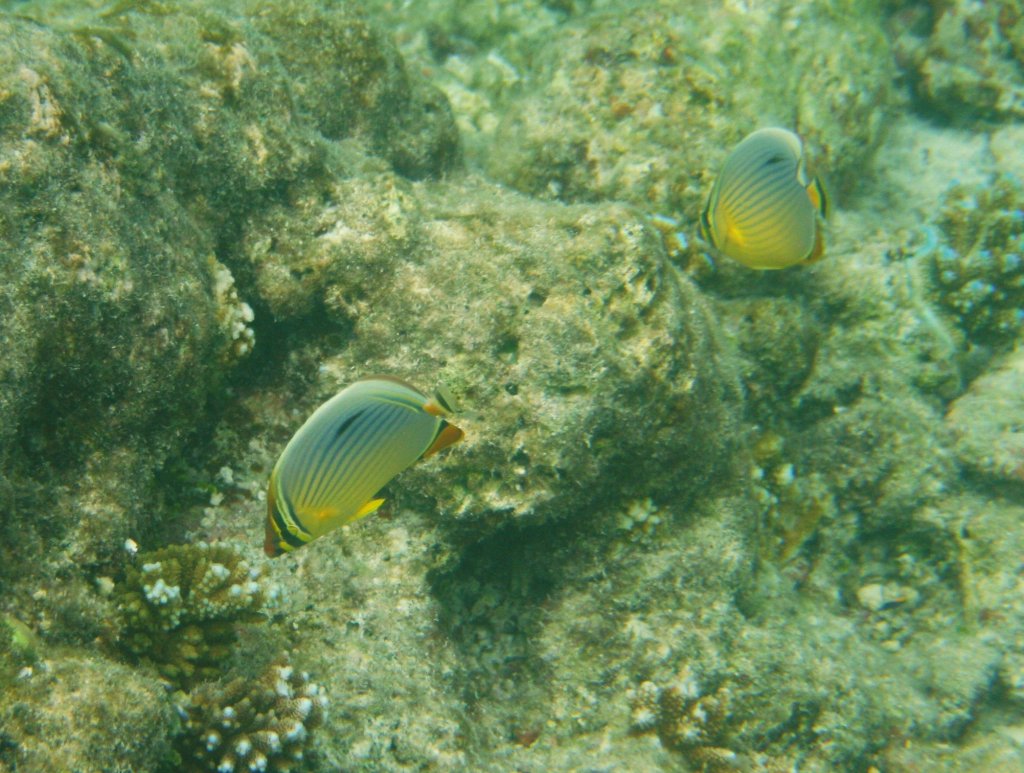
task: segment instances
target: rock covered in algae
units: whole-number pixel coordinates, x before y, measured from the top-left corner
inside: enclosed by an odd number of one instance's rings
[[[799,128],[820,164],[840,188],[853,180],[878,144],[896,99],[890,85],[895,71],[880,18],[862,4],[827,2],[703,5],[651,2],[595,9],[552,28],[529,59],[533,70],[514,91],[486,159],[487,170],[496,178],[528,193],[570,201],[623,199],[660,212],[682,211],[695,223],[711,176],[731,146],[752,130],[771,122]]]
[[[933,365],[919,354],[941,337],[907,303],[906,265],[855,261],[781,285],[773,294],[724,300],[716,307],[734,317],[760,403],[793,439],[755,453],[764,477],[750,480],[744,454],[732,465],[727,451],[707,478],[691,452],[674,445],[691,436],[710,450],[736,425],[733,366],[687,283],[672,289],[654,230],[629,208],[608,205],[564,206],[527,201],[473,180],[412,186],[383,170],[377,187],[343,181],[348,198],[312,185],[298,201],[295,221],[278,211],[251,222],[248,258],[285,319],[335,322],[340,335],[313,343],[288,362],[287,420],[278,419],[281,444],[306,411],[294,409],[296,390],[311,407],[367,368],[391,373],[410,366],[448,385],[462,404],[467,439],[443,458],[408,470],[391,488],[394,520],[372,519],[303,550],[305,572],[337,578],[344,591],[303,583],[305,630],[333,620],[316,635],[317,669],[343,714],[355,718],[343,729],[346,765],[356,769],[434,764],[575,769],[596,758],[651,770],[713,760],[782,766],[809,759],[823,770],[868,764],[893,728],[935,738],[959,738],[993,691],[996,653],[983,646],[974,662],[962,662],[979,642],[968,637],[941,644],[948,626],[956,624],[956,541],[947,525],[930,512],[956,474],[952,456],[935,435],[942,416],[932,393],[916,386]],[[627,737],[630,691],[645,680],[670,691],[687,665],[702,675],[700,697],[681,706],[665,746],[654,736]],[[760,488],[773,495],[786,566],[757,576]],[[688,380],[662,376],[689,352],[709,390],[678,417],[644,395],[670,395]],[[730,696],[706,738],[687,744],[679,719],[722,689]],[[667,463],[640,468],[613,455],[634,427],[647,440],[631,454]],[[856,591],[869,586],[903,589],[873,610],[861,607]],[[606,443],[573,444],[592,421],[623,433]],[[822,608],[793,592],[790,582],[836,604]],[[942,662],[962,664],[957,681],[941,679]],[[897,690],[889,684],[900,652],[907,654]],[[799,309],[787,294],[815,296]],[[439,709],[426,715],[415,708],[427,701]],[[615,486],[600,479],[601,468],[616,476]],[[301,381],[321,366],[313,387]],[[377,264],[357,259],[361,247]]]
[[[275,772],[308,769],[303,759],[313,731],[323,722],[328,702],[323,687],[311,681],[308,674],[296,670],[283,654],[254,678],[238,676],[230,680],[203,684],[186,696],[178,708],[183,717],[184,732],[178,742],[185,770],[197,773],[216,770],[220,773],[251,771]]]
[[[484,183],[412,184],[399,154],[367,159],[359,145],[403,89],[375,76],[391,70],[388,58],[359,57],[358,67],[288,74],[304,86],[296,113],[281,109],[266,75],[271,44],[241,22],[219,26],[200,44],[207,81],[198,125],[217,185],[198,183],[186,209],[215,233],[218,263],[210,272],[228,312],[213,314],[226,332],[248,324],[241,303],[254,310],[262,343],[298,345],[273,363],[280,382],[245,398],[273,430],[241,450],[264,465],[248,492],[258,492],[275,453],[316,402],[369,369],[404,375],[422,387],[445,382],[463,403],[467,443],[409,472],[388,490],[395,520],[380,516],[273,565],[302,595],[288,619],[338,706],[326,730],[329,764],[353,770],[448,768],[571,770],[601,762],[633,770],[728,764],[792,769],[867,769],[892,743],[957,740],[1001,689],[997,654],[957,630],[957,541],[938,496],[952,472],[946,449],[929,437],[941,418],[932,392],[915,392],[918,348],[897,355],[907,315],[881,302],[861,316],[834,288],[841,282],[863,294],[899,275],[860,265],[810,286],[832,304],[827,329],[780,298],[732,304],[755,312],[737,331],[761,407],[786,408],[775,431],[793,438],[755,453],[770,482],[748,479],[749,459],[729,460],[742,406],[728,353],[700,294],[666,265],[658,236],[637,212],[616,205],[566,206],[530,202]],[[258,720],[279,704],[279,692],[254,699],[258,674],[243,685],[227,679],[196,688],[181,705],[194,764],[259,765],[282,733]],[[192,613],[176,602],[187,583],[169,561],[139,563],[132,602],[162,602],[139,618],[159,631]],[[760,487],[779,498],[793,562],[755,575]],[[347,108],[334,115],[315,89],[341,95],[332,80],[370,84],[366,122]],[[665,715],[662,736],[630,733],[633,694],[645,686]],[[255,537],[264,507],[230,500],[212,511],[237,519],[211,525]],[[101,35],[70,34],[68,40],[132,50],[116,14]],[[112,454],[99,447],[85,471],[104,483],[135,450]],[[110,523],[105,539],[124,532],[110,498],[93,497],[90,521]],[[302,19],[366,42],[355,21],[343,30],[308,7]],[[137,734],[152,744],[136,767],[151,770],[168,737]],[[247,701],[252,729],[235,728],[223,711]],[[272,12],[264,30],[281,25],[294,48],[302,27]],[[168,21],[192,30],[210,26],[212,15]],[[32,539],[12,530],[12,543],[34,556]],[[315,115],[316,132],[305,133],[298,112]],[[755,342],[764,334],[777,351],[758,353]],[[837,444],[851,447],[833,468],[829,462]],[[798,328],[798,341],[785,340],[784,321]],[[282,692],[303,690],[292,674]],[[118,134],[98,129],[116,151]],[[991,612],[1012,615],[1010,599]],[[921,464],[928,485],[914,489]],[[804,520],[797,511],[824,502]],[[697,185],[679,199],[697,201]],[[346,142],[321,145],[324,134]]]
[[[1024,115],[1024,77],[1020,74],[1024,60],[1024,12],[1018,2],[979,3],[968,0],[911,4],[894,15],[891,25],[896,35],[896,49],[902,62],[913,75],[913,82],[918,94],[934,109],[955,119],[1018,119]]]
[[[570,206],[533,201],[477,179],[413,185],[378,166],[365,177],[309,184],[291,203],[249,220],[242,256],[272,312],[297,330],[315,325],[334,334],[310,339],[285,362],[281,385],[244,401],[273,425],[259,443],[247,446],[234,466],[236,485],[260,489],[268,466],[306,413],[353,379],[371,372],[399,374],[425,389],[444,383],[455,396],[466,439],[443,456],[408,469],[383,493],[388,511],[323,539],[274,565],[276,571],[299,559],[308,577],[330,577],[333,581],[300,583],[291,619],[303,634],[299,647],[332,697],[334,751],[349,769],[488,766],[495,758],[465,738],[482,733],[503,748],[514,731],[518,750],[536,733],[537,701],[543,700],[528,642],[538,620],[534,594],[561,581],[560,572],[539,570],[568,562],[581,541],[599,550],[631,500],[652,503],[632,508],[637,518],[666,500],[687,502],[731,476],[728,457],[741,407],[736,378],[703,298],[666,260],[658,234],[640,213],[619,205]],[[218,505],[209,511],[207,526],[218,529],[229,520],[250,531],[263,513]],[[489,696],[473,702],[489,721],[466,724],[461,695],[479,690]],[[491,722],[490,683],[501,684],[502,710],[520,718]],[[725,542],[747,540],[755,522],[737,517]],[[524,566],[512,590],[487,566]],[[506,668],[526,674],[522,702]],[[647,528],[668,529],[647,512]],[[679,521],[692,519],[680,504]]]
[[[1006,356],[1003,362],[973,382],[965,394],[952,403],[946,417],[947,424],[955,436],[955,449],[958,459],[973,471],[1005,481],[1019,483],[1024,482],[1024,399],[1021,394],[1021,385],[1024,381],[1024,352],[1018,350]]]
[[[127,666],[76,654],[63,653],[59,657],[47,658],[46,667],[36,667],[33,674],[0,691],[0,767],[5,770],[46,771],[80,771],[84,773],[126,773],[172,769],[174,754],[172,740],[180,723],[166,688]]]
[[[202,3],[164,5],[126,2],[102,8],[17,6],[40,20],[0,15],[0,176],[0,264],[8,277],[0,335],[7,356],[0,396],[0,488],[18,493],[17,513],[48,513],[48,517],[7,520],[8,543],[21,545],[10,557],[32,555],[32,562],[4,562],[10,570],[40,572],[66,554],[49,548],[55,541],[72,544],[76,554],[108,560],[125,540],[161,517],[149,504],[155,497],[154,475],[203,421],[205,406],[253,345],[258,309],[250,281],[217,255],[251,212],[284,195],[292,182],[333,174],[354,158],[374,154],[399,173],[415,177],[441,173],[458,164],[457,135],[444,98],[405,68],[392,45],[356,10],[305,2],[221,5],[215,10]]]
[[[399,176],[377,164],[367,163],[357,176],[310,182],[296,191],[286,205],[267,209],[252,218],[241,244],[240,255],[252,276],[260,299],[278,320],[291,321],[308,316],[325,306],[340,323],[359,314],[391,280],[400,265],[418,248],[420,220],[418,195]]]
[[[118,643],[128,652],[155,665],[163,676],[179,687],[186,687],[221,675],[226,658],[237,640],[236,627],[239,623],[259,620],[267,609],[275,604],[279,591],[277,586],[261,580],[261,569],[249,565],[236,550],[225,546],[193,545],[179,545],[141,554],[115,591],[115,599],[121,626]]]
[[[343,350],[323,357],[321,397],[367,372],[401,374],[423,387],[444,383],[466,409],[466,439],[441,462],[417,466],[402,476],[402,492],[428,491],[446,517],[439,528],[473,528],[476,539],[511,518],[572,518],[618,495],[625,479],[645,482],[629,496],[694,493],[715,476],[733,437],[739,392],[706,307],[694,287],[666,261],[657,233],[637,214],[622,206],[578,207],[536,203],[477,181],[416,188],[383,174],[378,186],[341,182],[323,191],[312,185],[283,225],[284,213],[273,212],[250,228],[246,255],[281,315],[322,309],[352,334]]]

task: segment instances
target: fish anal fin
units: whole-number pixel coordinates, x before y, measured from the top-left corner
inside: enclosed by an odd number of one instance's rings
[[[379,509],[381,505],[385,502],[385,498],[379,498],[375,499],[372,499],[365,503],[347,522],[355,522],[364,518],[370,515]]]

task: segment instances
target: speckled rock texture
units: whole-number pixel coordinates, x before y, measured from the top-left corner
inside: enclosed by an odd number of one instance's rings
[[[947,423],[956,438],[955,449],[960,461],[974,472],[1017,485],[1024,484],[1024,396],[1021,389],[1024,377],[1024,353],[1018,350],[1009,355],[995,367],[975,381],[967,392],[952,404],[947,414]]]
[[[63,653],[43,670],[37,668],[34,675],[0,692],[0,735],[4,742],[0,752],[0,764],[5,770],[20,771],[76,770],[85,773],[129,773],[142,770],[169,770],[174,758],[171,740],[179,722],[168,693],[159,683],[129,667],[70,653]]]

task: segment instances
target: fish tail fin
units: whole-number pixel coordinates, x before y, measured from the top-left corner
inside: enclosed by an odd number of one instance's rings
[[[818,261],[824,256],[825,247],[822,223],[818,223],[815,233],[815,241],[811,252],[803,262],[805,264],[812,264]]]
[[[465,433],[459,428],[451,424],[446,421],[442,421],[441,427],[430,446],[424,451],[420,458],[426,458],[461,440]]]
[[[820,214],[822,218],[827,218],[830,204],[827,192],[819,177],[814,177],[805,189],[814,207]]]

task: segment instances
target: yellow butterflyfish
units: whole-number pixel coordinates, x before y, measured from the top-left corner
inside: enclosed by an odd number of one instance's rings
[[[823,220],[827,213],[827,201],[824,189],[818,178],[808,176],[802,142],[795,133],[779,128],[765,128],[754,132],[741,141],[727,158],[713,186],[701,218],[701,234],[715,250],[751,268],[762,270],[785,268],[796,264],[813,262],[821,257],[824,251]]]
[[[464,432],[447,421],[450,405],[443,395],[433,400],[403,381],[385,376],[376,376],[354,382],[318,408],[297,431],[283,451],[270,476],[264,550],[270,558],[291,551],[347,523],[351,523],[376,511],[384,500],[375,496],[386,483],[418,460],[461,440]]]

